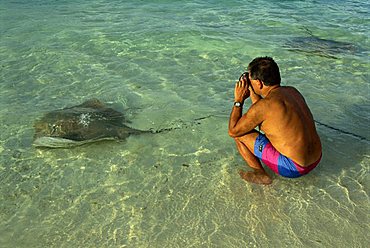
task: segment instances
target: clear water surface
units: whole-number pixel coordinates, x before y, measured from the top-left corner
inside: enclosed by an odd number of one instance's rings
[[[370,134],[369,73],[370,69],[369,54],[370,6],[367,1],[348,0],[308,1],[281,0],[225,1],[154,1],[76,0],[48,1],[2,0],[0,7],[0,247],[367,247],[369,243]],[[323,144],[324,156],[321,165],[307,176],[294,180],[274,176],[274,183],[270,186],[250,185],[239,178],[238,170],[246,167],[227,132],[228,117],[232,106],[234,82],[255,56],[273,56],[280,66],[284,85],[296,86],[304,95],[314,115]],[[37,149],[32,146],[34,121],[48,111],[78,104],[90,98],[98,98],[124,112],[133,127],[144,130],[150,129],[173,128],[170,132],[132,136],[125,141],[96,143],[71,149]]]

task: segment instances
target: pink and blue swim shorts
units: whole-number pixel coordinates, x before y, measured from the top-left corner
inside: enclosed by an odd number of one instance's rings
[[[299,165],[287,157],[278,152],[272,145],[265,135],[261,134],[256,138],[254,148],[254,155],[261,159],[264,164],[265,164],[272,170],[276,173],[282,176],[292,178],[296,178],[304,175],[308,173],[312,170],[320,163],[321,157],[314,163],[307,167],[303,167]]]

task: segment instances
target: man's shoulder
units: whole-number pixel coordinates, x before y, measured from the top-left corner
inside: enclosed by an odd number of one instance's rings
[[[282,87],[283,91],[288,92],[291,94],[297,94],[301,95],[300,91],[296,88],[292,86],[282,86],[281,89]]]
[[[282,89],[289,91],[295,91],[299,92],[298,89],[292,86],[281,86]]]
[[[275,101],[271,99],[262,98],[251,106],[249,110],[250,112],[255,114],[256,115],[263,117],[263,120],[266,116],[270,115],[269,113],[271,112],[274,107],[273,106]]]

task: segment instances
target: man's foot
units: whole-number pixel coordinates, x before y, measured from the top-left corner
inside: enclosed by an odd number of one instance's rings
[[[262,184],[267,185],[272,183],[272,180],[270,176],[264,171],[260,170],[244,172],[243,170],[240,170],[239,173],[242,179],[246,180],[246,181],[258,184]]]

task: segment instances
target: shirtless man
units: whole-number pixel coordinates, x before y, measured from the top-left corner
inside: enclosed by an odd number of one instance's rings
[[[286,177],[295,178],[306,174],[316,167],[321,160],[322,152],[321,142],[316,130],[313,117],[303,97],[298,90],[292,87],[279,86],[281,79],[278,65],[271,57],[260,57],[253,60],[248,66],[248,73],[244,73],[236,84],[234,94],[234,103],[229,122],[229,134],[235,141],[240,154],[247,163],[254,170],[248,172],[240,171],[240,176],[247,181],[260,184],[269,184],[273,181],[263,168],[259,159],[277,174]],[[242,109],[244,102],[250,96],[252,104],[246,113],[242,115]],[[258,126],[265,134],[256,131]]]

